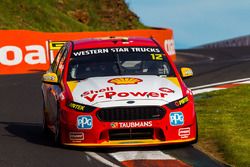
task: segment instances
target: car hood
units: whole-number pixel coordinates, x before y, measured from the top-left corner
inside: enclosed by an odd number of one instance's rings
[[[155,105],[160,106],[179,99],[183,97],[182,91],[178,79],[175,77],[169,77],[165,78],[151,75],[147,76],[143,75],[137,76],[125,76],[103,77],[94,77],[90,78],[80,81],[71,81],[67,82],[73,97],[73,101],[79,103],[96,107],[104,108],[106,107],[129,106],[140,106]]]

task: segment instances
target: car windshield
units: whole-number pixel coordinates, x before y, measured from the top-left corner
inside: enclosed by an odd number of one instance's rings
[[[173,70],[167,58],[164,53],[160,48],[154,47],[121,47],[119,48],[106,48],[79,50],[73,51],[69,64],[68,73],[68,80],[81,80],[92,77],[110,76],[125,75],[147,75],[170,76],[174,76]]]

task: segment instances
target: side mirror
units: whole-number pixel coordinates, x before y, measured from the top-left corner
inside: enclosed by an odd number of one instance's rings
[[[193,72],[191,68],[185,67],[181,67],[181,77],[184,78],[188,78],[193,76]]]
[[[42,80],[43,82],[51,84],[58,84],[58,78],[56,74],[54,73],[47,73],[43,75]]]

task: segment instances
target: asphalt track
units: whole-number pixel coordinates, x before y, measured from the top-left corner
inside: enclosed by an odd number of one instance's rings
[[[193,69],[194,75],[192,78],[185,80],[187,86],[191,87],[203,85],[220,82],[234,80],[236,79],[249,78],[250,74],[250,47],[239,47],[237,48],[232,48],[210,49],[206,49],[184,50],[179,50],[177,54],[178,60],[177,58],[178,67],[185,66],[191,67]]]
[[[35,73],[37,74],[0,76],[0,167],[43,167],[47,166],[50,167],[58,166],[62,167],[75,166],[107,166],[87,154],[87,152],[94,152],[115,165],[122,165],[109,154],[119,151],[153,151],[158,150],[175,157],[185,163],[192,166],[201,166],[205,167],[218,166],[225,166],[212,158],[199,151],[193,146],[171,146],[147,148],[106,149],[60,148],[55,148],[49,138],[43,135],[41,126],[42,120],[42,100],[40,87],[41,83],[40,80],[42,73]],[[211,50],[207,49],[197,50],[182,50],[178,52],[178,56],[177,65],[192,67],[194,72],[195,77],[185,80],[189,87],[242,78],[246,78],[250,76],[250,48],[233,48],[231,49],[217,49]]]

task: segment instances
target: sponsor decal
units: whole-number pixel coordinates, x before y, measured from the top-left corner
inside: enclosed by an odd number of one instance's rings
[[[152,125],[152,121],[142,121],[138,122],[113,122],[110,124],[112,128],[131,128],[146,127],[152,127],[153,123]]]
[[[45,48],[41,45],[29,45],[24,47],[26,48],[24,49],[23,49],[17,46],[6,46],[0,47],[0,64],[8,66],[15,66],[20,64],[23,62],[30,65],[41,64],[46,64]]]
[[[113,87],[105,87],[107,88],[103,88],[99,90],[94,90],[86,91],[81,94],[81,98],[82,97],[92,94],[96,94],[100,93],[105,92],[113,91]]]
[[[116,85],[125,85],[136,84],[140,82],[142,82],[142,80],[138,78],[134,78],[126,77],[127,78],[123,77],[125,78],[115,78],[108,80],[108,83],[112,83]]]
[[[48,75],[44,75],[43,77],[45,81],[55,81],[56,79],[56,77],[54,76]]]
[[[175,104],[177,107],[181,106],[185,104],[189,101],[188,97],[187,96],[175,102]]]
[[[78,116],[77,119],[77,128],[80,129],[92,129],[93,125],[93,121],[92,116]]]
[[[90,55],[102,54],[113,53],[117,53],[134,52],[144,52],[155,53],[159,53],[161,52],[159,48],[153,47],[119,47],[115,48],[101,48],[95,49],[79,50],[73,51],[73,55],[74,57]]]
[[[163,54],[151,54],[152,61],[153,60],[163,60]]]
[[[81,97],[85,99],[90,102],[92,102],[96,100],[97,99],[103,98],[107,99],[111,99],[114,97],[124,98],[131,97],[139,97],[156,98],[165,98],[170,94],[175,93],[175,91],[169,88],[164,87],[157,89],[160,91],[158,92],[120,92],[110,91],[114,89],[112,87],[108,87],[105,89],[101,89],[97,91],[92,91],[94,90],[88,91],[87,91],[81,94]]]
[[[82,132],[69,132],[69,139],[72,140],[84,140],[84,133]]]
[[[193,71],[191,70],[186,70],[185,73],[186,76],[192,76],[193,75]]]
[[[118,122],[113,122],[110,124],[112,128],[118,128],[119,126]]]
[[[92,49],[86,50],[74,51],[73,54],[75,57],[80,56],[88,55],[99,54],[109,53],[109,50],[105,48],[100,48],[102,49]]]
[[[68,105],[68,107],[74,109],[78,111],[84,111],[85,107],[85,106],[74,102],[70,102]]]
[[[184,116],[182,112],[171,112],[170,115],[170,125],[173,126],[179,126],[184,124]]]
[[[62,46],[67,42],[65,41],[50,41],[49,44],[49,49],[52,50],[60,50]]]
[[[189,102],[188,96],[184,97],[178,100],[168,103],[167,105],[170,109],[174,109],[182,107]]]
[[[186,127],[188,128],[180,128],[178,131],[178,136],[180,136],[182,138],[188,138],[190,134],[190,127]]]
[[[172,39],[168,39],[170,40],[165,40],[164,42],[164,46],[166,51],[168,54],[169,55],[175,55],[176,54],[175,49],[174,40]]]

